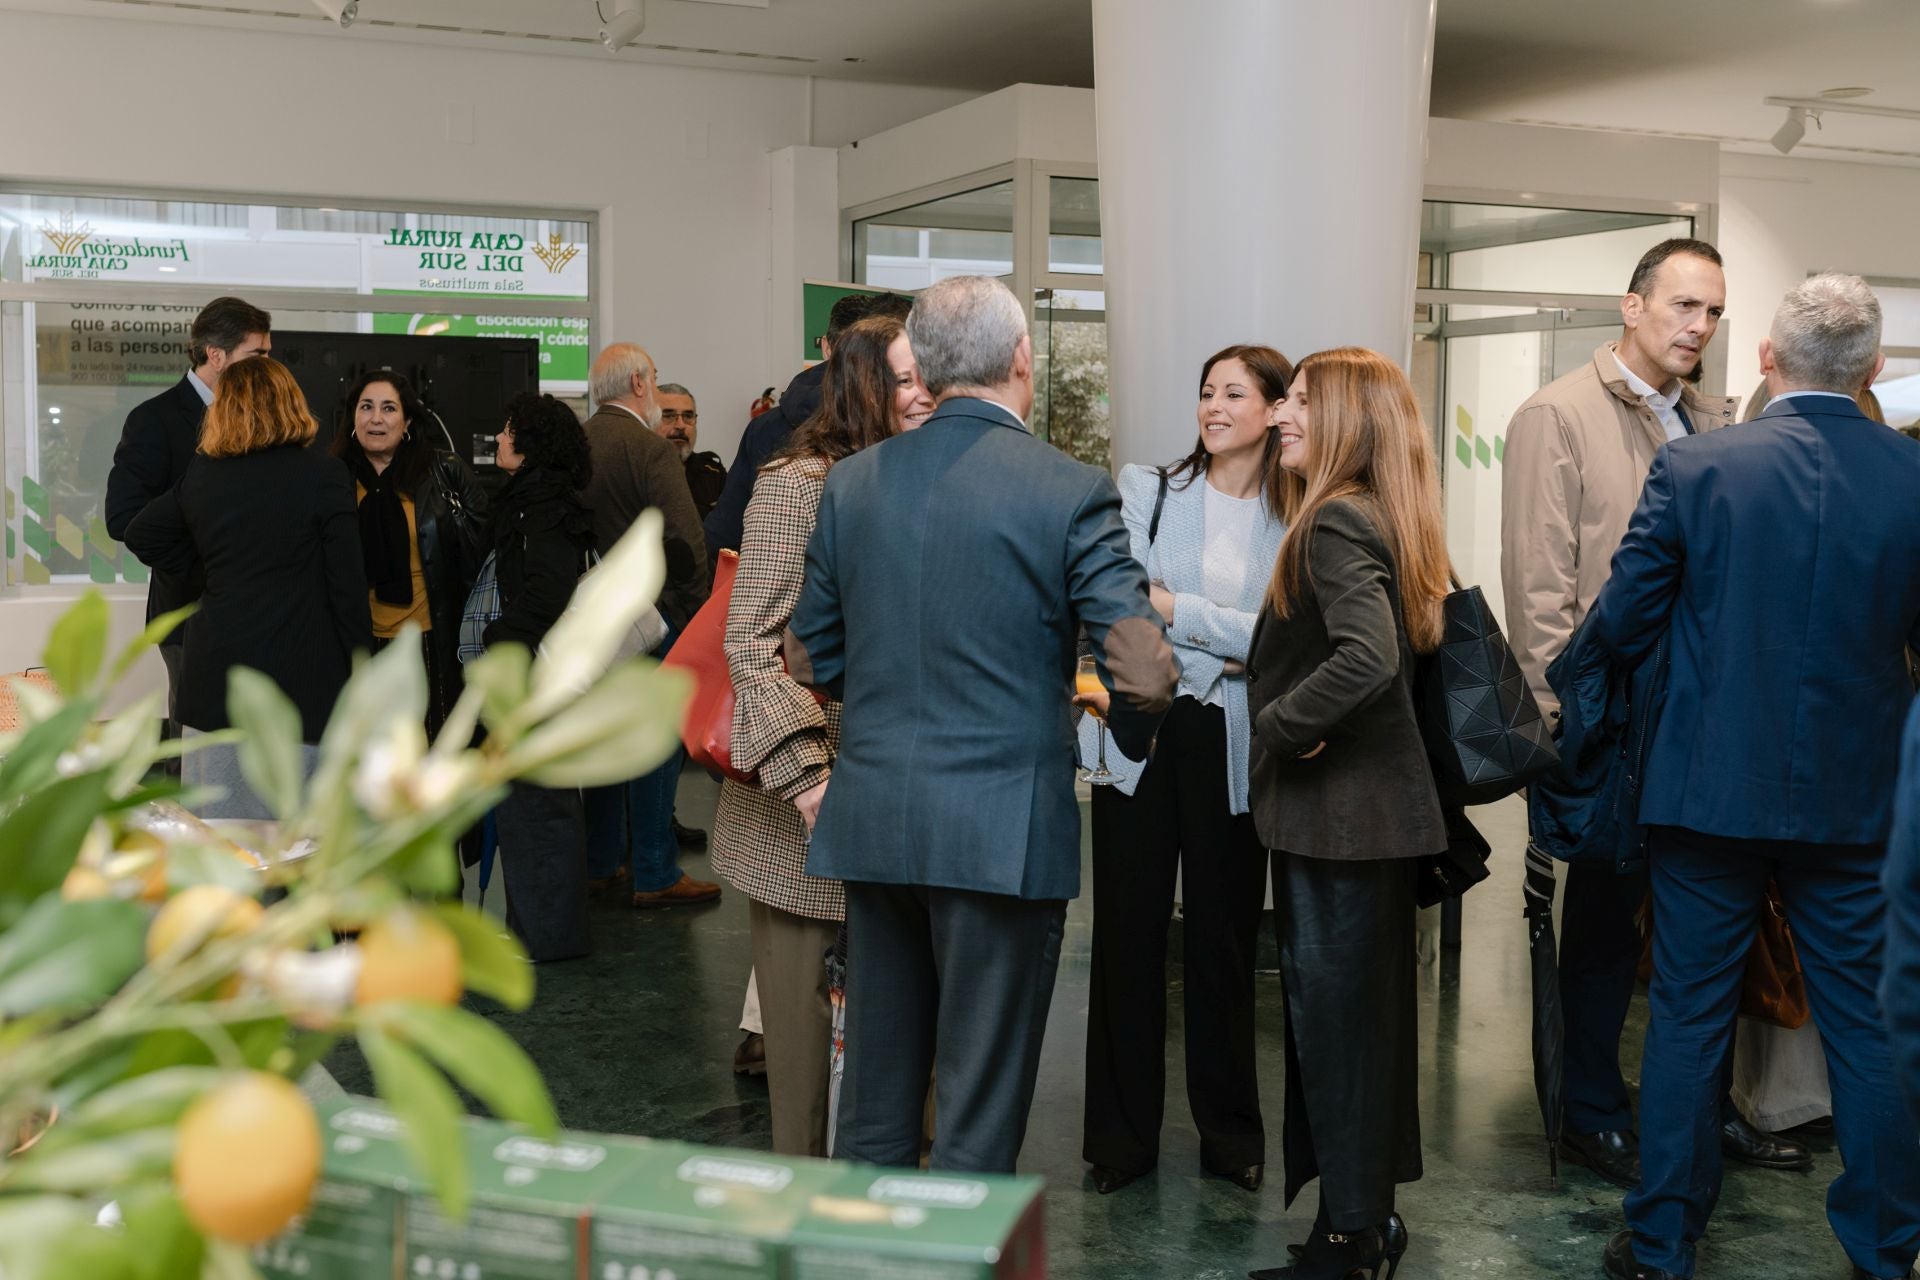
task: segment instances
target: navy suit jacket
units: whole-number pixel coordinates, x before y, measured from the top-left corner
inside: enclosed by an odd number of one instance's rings
[[[1846,398],[1786,396],[1749,424],[1674,441],[1657,454],[1607,583],[1592,609],[1597,637],[1620,661],[1633,663],[1670,629],[1672,664],[1668,694],[1653,741],[1640,808],[1641,822],[1745,839],[1860,844],[1881,842],[1888,836],[1902,721],[1913,698],[1904,649],[1920,641],[1920,443],[1867,418]]]
[[[1909,717],[1896,798],[1894,823],[1884,872],[1888,925],[1881,999],[1890,1034],[1896,1078],[1902,1082],[1915,1116],[1920,1119],[1920,706],[1918,702]]]
[[[811,843],[807,873],[842,880],[955,888],[1040,900],[1072,898],[1080,891],[1080,826],[1074,790],[1075,746],[1070,714],[1078,632],[1083,624],[1114,696],[1109,725],[1127,755],[1144,756],[1177,682],[1177,666],[1151,603],[1146,572],[1132,554],[1112,477],[1034,438],[1008,412],[981,400],[958,398],[944,402],[923,426],[839,461],[829,473],[807,556],[805,584],[790,624],[786,654],[794,678],[843,696],[839,751]]]

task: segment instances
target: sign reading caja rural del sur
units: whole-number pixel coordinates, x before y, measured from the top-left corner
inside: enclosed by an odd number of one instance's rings
[[[543,241],[505,230],[500,232],[395,227],[370,248],[370,273],[374,290],[437,293],[516,293],[534,296],[586,296],[586,275],[582,247],[551,231]]]
[[[76,224],[72,215],[63,215],[58,226],[47,224],[40,228],[45,244],[42,252],[28,256],[23,266],[47,279],[111,279],[164,263],[185,264],[192,260],[185,239],[152,239],[138,235],[112,235],[96,233],[89,223]]]

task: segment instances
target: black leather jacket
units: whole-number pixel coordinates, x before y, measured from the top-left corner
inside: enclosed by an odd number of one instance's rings
[[[457,655],[460,622],[467,598],[488,549],[488,517],[486,496],[473,469],[455,454],[437,451],[433,463],[410,496],[414,504],[419,553],[427,588],[435,669],[442,688],[435,690],[437,706],[450,707],[461,690],[461,667]]]

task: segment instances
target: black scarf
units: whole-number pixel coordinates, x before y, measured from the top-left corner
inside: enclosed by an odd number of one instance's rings
[[[395,469],[392,465],[378,473],[362,452],[348,451],[349,468],[365,492],[357,511],[365,572],[375,599],[388,605],[405,606],[413,604],[412,547],[401,493],[393,482]]]

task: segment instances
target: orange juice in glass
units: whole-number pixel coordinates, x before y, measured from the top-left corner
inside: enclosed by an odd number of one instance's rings
[[[1082,768],[1078,773],[1079,780],[1095,785],[1109,785],[1118,781],[1120,776],[1108,768],[1105,756],[1107,733],[1103,715],[1089,706],[1088,711],[1099,719],[1099,751],[1097,765],[1091,768]],[[1090,655],[1080,658],[1075,674],[1075,691],[1077,695],[1088,696],[1108,692],[1100,677],[1095,659]]]

